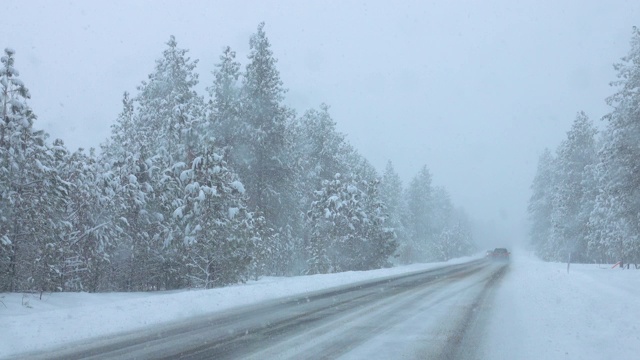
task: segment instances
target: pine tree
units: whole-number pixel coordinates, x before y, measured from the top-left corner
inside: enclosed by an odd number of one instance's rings
[[[194,72],[198,62],[187,57],[188,50],[178,48],[175,37],[171,36],[167,43],[168,47],[163,53],[162,58],[157,61],[155,72],[149,75],[149,80],[145,82],[139,87],[140,93],[136,99],[139,104],[140,125],[148,132],[146,144],[150,144],[149,148],[156,148],[162,156],[163,164],[166,168],[180,162],[193,159],[193,155],[188,153],[196,137],[193,130],[204,118],[204,100],[195,92],[195,87],[198,83],[198,74]],[[163,139],[162,143],[158,144],[158,139]]]
[[[56,140],[53,145],[56,156],[56,168],[62,180],[65,202],[59,213],[63,227],[59,237],[62,244],[57,271],[59,278],[59,289],[65,291],[87,291],[91,292],[113,290],[110,277],[110,270],[113,264],[112,257],[127,221],[114,213],[113,192],[106,188],[113,177],[108,171],[104,172],[93,150],[87,155],[81,150],[69,154],[61,140]]]
[[[585,197],[589,189],[585,189],[588,167],[594,163],[596,155],[595,142],[596,131],[592,123],[584,112],[579,112],[571,129],[567,134],[567,139],[559,146],[556,162],[557,177],[552,199],[553,208],[550,216],[551,228],[548,241],[553,249],[552,259],[557,260],[564,260],[570,255],[573,261],[586,261],[586,246],[587,224],[588,218],[584,215],[590,213],[592,209],[584,209],[584,205],[588,203]]]
[[[542,258],[547,260],[551,259],[553,250],[548,247],[552,223],[551,216],[553,209],[553,197],[556,178],[555,159],[550,150],[546,149],[539,158],[536,174],[531,186],[532,194],[529,200],[528,207],[529,218],[531,223],[530,233],[531,241],[538,255]]]
[[[389,227],[393,228],[399,245],[398,254],[404,254],[403,248],[407,246],[408,236],[403,220],[406,213],[406,203],[403,194],[404,192],[401,179],[395,170],[391,161],[389,160],[383,173],[380,185],[380,199],[386,206],[386,211],[388,215],[387,223]],[[406,262],[406,259],[401,260]]]
[[[619,80],[612,82],[611,85],[618,87],[618,91],[607,99],[607,103],[613,107],[613,111],[604,118],[609,122],[604,137],[604,144],[598,155],[600,161],[595,170],[599,189],[590,221],[590,249],[600,249],[611,260],[640,261],[640,220],[637,215],[640,211],[640,139],[640,29],[634,26],[631,42],[631,48],[627,56],[623,57],[621,62],[614,65]]]
[[[431,175],[427,167],[423,167],[410,183],[406,193],[407,208],[406,227],[409,237],[407,243],[401,256],[403,262],[425,261],[429,259],[432,242],[433,242],[434,232],[432,221],[433,212],[431,207],[433,190],[431,185],[432,179]]]
[[[390,226],[388,219],[389,219],[388,207],[380,195],[380,179],[370,181],[365,181],[361,184],[364,189],[363,204],[363,209],[366,216],[363,226],[362,237],[364,239],[362,248],[359,252],[361,262],[357,268],[363,270],[375,269],[391,266],[391,258],[395,253],[398,247],[397,237],[394,228]]]
[[[436,242],[436,248],[437,259],[444,261],[457,257],[470,255],[477,249],[473,241],[470,222],[467,215],[460,209],[455,209],[449,214],[446,226],[442,228]]]
[[[14,67],[14,50],[5,48],[5,55],[1,58],[2,66],[0,70],[0,100],[2,121],[0,123],[0,197],[0,266],[3,290],[8,291],[36,288],[43,290],[49,290],[51,282],[51,275],[48,268],[52,261],[56,247],[54,234],[44,214],[48,214],[56,199],[47,195],[55,195],[47,192],[55,179],[55,174],[51,167],[51,155],[46,146],[44,132],[33,129],[33,124],[36,117],[25,101],[30,98],[29,92],[19,77],[19,72]]]
[[[241,159],[235,166],[247,189],[250,210],[264,217],[264,233],[271,234],[263,238],[261,243],[257,245],[256,252],[264,254],[271,254],[269,259],[265,259],[267,274],[277,273],[275,266],[284,261],[288,263],[293,259],[281,257],[283,249],[290,248],[293,242],[289,222],[297,217],[295,191],[293,161],[290,157],[292,146],[291,120],[293,116],[292,111],[282,105],[285,91],[278,71],[275,66],[277,60],[274,58],[270,43],[264,31],[264,22],[258,26],[258,31],[251,38],[249,60],[244,74],[241,97],[242,103],[241,116],[245,123],[240,125],[242,129],[248,129],[233,150],[237,153],[231,157]]]
[[[431,232],[431,237],[429,243],[426,247],[429,259],[437,261],[444,261],[450,259],[452,255],[451,247],[455,241],[450,225],[451,219],[454,209],[449,193],[443,187],[432,187],[431,196],[428,207],[430,212]]]
[[[221,155],[216,154],[211,148],[206,148],[193,160],[191,167],[181,172],[179,179],[185,191],[180,205],[174,212],[173,216],[178,219],[178,233],[186,248],[189,281],[195,286],[207,288],[235,283],[246,280],[252,253],[250,240],[253,229],[252,219],[245,206],[244,187],[235,174],[229,171]]]
[[[234,156],[238,157],[243,155],[230,150],[234,148],[239,148],[243,146],[241,140],[247,131],[240,117],[241,106],[239,81],[240,75],[240,63],[235,60],[236,54],[230,47],[226,47],[220,57],[220,63],[215,65],[217,69],[213,73],[215,79],[213,85],[207,89],[211,98],[209,102],[210,112],[209,125],[218,145],[223,148],[228,148],[229,156]],[[240,159],[230,159],[234,163],[241,163]]]
[[[112,176],[110,187],[116,196],[115,213],[125,220],[126,231],[116,251],[118,268],[129,276],[120,286],[138,290],[165,289],[192,286],[208,288],[246,280],[255,240],[252,215],[246,210],[244,188],[236,175],[228,166],[215,138],[217,116],[223,117],[221,94],[212,103],[214,113],[208,122],[203,99],[194,90],[198,77],[194,70],[197,63],[186,57],[187,50],[180,49],[172,36],[161,59],[157,61],[155,72],[139,87],[140,93],[133,100],[126,93],[123,100],[123,110],[113,130],[112,139],[105,147],[105,163],[109,164]]]
[[[351,270],[367,270],[387,266],[391,256],[397,248],[397,243],[392,229],[385,226],[386,215],[384,211],[384,205],[378,196],[378,181],[370,182],[361,180],[356,176],[344,177],[337,173],[332,181],[323,181],[322,188],[316,192],[316,199],[312,204],[308,214],[308,219],[311,230],[310,240],[307,251],[308,255],[308,274],[346,271]]]
[[[105,190],[113,194],[112,216],[117,219],[125,219],[124,230],[118,242],[112,264],[120,275],[117,286],[120,289],[132,291],[149,290],[158,284],[151,285],[155,274],[160,271],[159,259],[161,255],[163,244],[159,237],[167,232],[167,227],[163,222],[167,217],[153,205],[157,202],[155,187],[159,171],[155,156],[156,147],[149,137],[145,124],[141,124],[141,118],[135,109],[134,100],[126,92],[123,97],[123,109],[112,128],[111,139],[103,146],[100,164],[105,170]]]
[[[242,139],[247,148],[239,150],[244,158],[244,165],[241,172],[241,176],[246,179],[252,207],[263,212],[270,223],[278,216],[274,213],[278,209],[270,207],[277,203],[281,194],[277,185],[284,175],[286,170],[282,158],[285,147],[285,135],[288,118],[288,110],[280,104],[284,98],[285,91],[282,86],[279,73],[275,66],[277,60],[273,56],[270,43],[264,31],[264,22],[258,26],[258,32],[251,36],[249,60],[243,79],[243,104],[242,115],[247,124],[248,130],[247,139]]]
[[[337,173],[347,173],[348,167],[345,156],[349,150],[345,137],[335,129],[336,124],[329,114],[329,106],[321,104],[319,110],[313,109],[309,110],[300,118],[296,122],[293,130],[294,134],[294,147],[292,151],[294,163],[296,190],[296,195],[299,199],[298,206],[303,215],[308,209],[314,199],[313,192],[320,188],[324,180],[332,180]],[[299,232],[301,238],[309,238],[304,232]]]
[[[147,140],[142,144],[149,144],[153,155],[153,167],[157,168],[157,172],[152,172],[150,183],[154,193],[147,202],[147,206],[162,219],[155,235],[160,242],[154,245],[160,250],[152,258],[152,265],[158,269],[154,273],[160,275],[153,278],[155,288],[178,288],[186,285],[186,269],[184,265],[185,249],[180,242],[173,244],[178,235],[172,231],[176,228],[171,215],[180,204],[176,199],[182,199],[184,190],[178,178],[179,174],[191,164],[197,155],[200,141],[202,137],[201,130],[206,118],[204,99],[196,93],[195,87],[198,83],[198,74],[194,72],[198,61],[186,57],[188,50],[178,48],[175,38],[171,36],[161,58],[156,63],[156,70],[149,76],[149,80],[139,87],[140,93],[136,98],[139,105],[138,120],[139,127],[147,131]]]
[[[347,154],[352,150],[346,141],[345,136],[336,130],[336,124],[329,113],[329,106],[321,103],[319,110],[313,109],[307,111],[297,124],[296,135],[296,143],[300,148],[297,157],[300,175],[304,178],[297,180],[305,184],[305,193],[318,188],[322,180],[331,180],[338,173],[346,173],[349,169]]]

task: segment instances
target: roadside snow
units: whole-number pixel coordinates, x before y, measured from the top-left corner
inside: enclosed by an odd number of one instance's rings
[[[513,251],[510,269],[494,293],[495,297],[486,321],[486,339],[478,351],[481,359],[605,359],[610,358],[635,359],[640,353],[640,270],[612,270],[610,265],[572,265],[569,274],[566,270],[566,264],[542,262],[525,251]],[[352,283],[442,266],[446,263],[413,265],[372,271],[280,278],[265,278],[245,284],[218,289],[146,293],[61,293],[45,294],[40,301],[37,295],[0,294],[0,358],[23,352],[42,350],[74,341],[132,330],[208,313],[224,311],[233,307],[251,304]],[[445,264],[469,262],[476,257],[457,259]]]
[[[246,305],[362,281],[380,278],[475,260],[476,256],[457,259],[444,263],[421,264],[369,271],[281,278],[269,277],[239,285],[209,290],[192,290],[164,292],[118,293],[45,293],[40,301],[38,294],[0,294],[0,358],[24,352],[38,351],[53,347],[58,347],[70,342],[133,330],[208,313],[224,311],[234,307]]]
[[[640,270],[629,270],[611,269],[611,265],[596,265],[572,264],[568,274],[566,263],[546,263],[525,252],[514,251],[511,266],[496,294],[492,315],[489,319],[483,359],[606,359],[610,358],[637,359],[640,352]]]

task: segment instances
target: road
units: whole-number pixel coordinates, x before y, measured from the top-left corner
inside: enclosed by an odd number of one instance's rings
[[[479,261],[350,285],[260,304],[155,328],[71,345],[66,348],[30,357],[36,359],[301,359],[481,359],[483,325],[491,315],[491,298],[501,279],[508,270],[508,264],[496,264]]]

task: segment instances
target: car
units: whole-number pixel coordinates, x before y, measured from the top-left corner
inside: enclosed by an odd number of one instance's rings
[[[493,255],[493,250],[487,250],[485,254],[485,258],[491,258]]]
[[[497,248],[492,251],[492,253],[491,258],[496,261],[509,261],[510,257],[510,252],[505,248]]]

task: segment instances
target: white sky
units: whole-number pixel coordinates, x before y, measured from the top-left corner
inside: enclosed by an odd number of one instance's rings
[[[224,46],[231,45],[245,65],[249,37],[264,20],[284,83],[289,90],[286,102],[300,113],[323,102],[330,104],[333,117],[354,146],[381,171],[390,158],[406,185],[424,163],[433,171],[435,184],[447,187],[455,202],[475,217],[505,231],[522,233],[531,183],[539,155],[545,147],[556,148],[569,129],[577,111],[583,110],[596,121],[609,110],[603,99],[614,91],[607,84],[616,77],[611,65],[628,52],[631,28],[640,18],[640,0],[569,1],[293,1],[52,1],[4,0],[0,25],[0,46],[16,49],[16,66],[32,95],[31,105],[40,118],[35,125],[64,140],[71,149],[96,147],[109,136],[110,127],[120,110],[123,91],[135,92],[135,87],[151,73],[170,35],[175,35],[180,47],[190,49],[191,58],[200,59],[198,70],[203,88],[212,82],[211,72]]]

